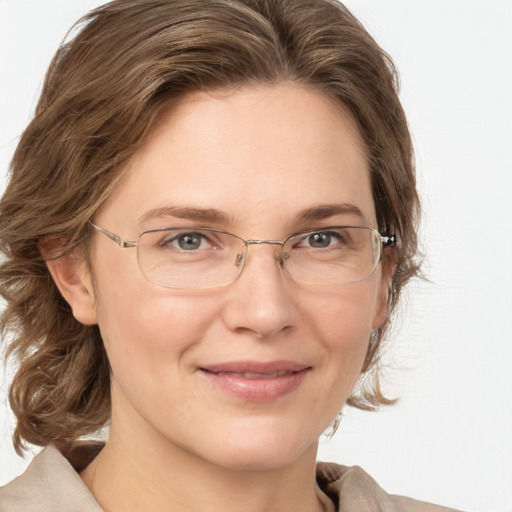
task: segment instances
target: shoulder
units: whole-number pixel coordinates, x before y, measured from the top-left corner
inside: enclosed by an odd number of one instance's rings
[[[0,489],[0,512],[68,512],[72,510],[76,512],[103,512],[92,496],[77,472],[71,464],[55,446],[48,446],[37,455],[23,474],[5,486]]]
[[[358,466],[348,467],[336,464],[319,462],[317,466],[317,481],[321,489],[336,503],[338,512],[379,512],[384,510],[388,512],[458,512],[452,509],[424,502],[401,496],[391,495],[385,492],[370,475]]]

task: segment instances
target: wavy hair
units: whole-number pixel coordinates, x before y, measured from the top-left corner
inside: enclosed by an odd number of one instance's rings
[[[0,204],[0,250],[4,253],[0,269],[0,291],[7,304],[0,322],[7,356],[17,359],[18,367],[8,396],[17,421],[12,441],[19,454],[27,442],[43,446],[53,442],[61,443],[98,431],[110,418],[110,369],[98,327],[82,325],[74,317],[51,278],[37,244],[47,237],[63,237],[68,251],[88,243],[88,222],[118,182],[126,163],[146,139],[159,115],[176,99],[191,91],[259,84],[293,83],[325,93],[343,105],[353,116],[363,140],[370,165],[372,190],[379,230],[396,233],[400,242],[394,251],[395,270],[387,303],[392,314],[405,283],[419,271],[417,245],[418,199],[416,189],[412,144],[406,119],[398,97],[398,77],[392,61],[342,3],[333,0],[116,0],[90,12],[79,21],[57,52],[49,68],[33,119],[24,132],[11,162],[9,182]],[[384,397],[379,384],[380,349],[388,324],[372,333],[361,382],[347,403],[366,410],[392,402]]]

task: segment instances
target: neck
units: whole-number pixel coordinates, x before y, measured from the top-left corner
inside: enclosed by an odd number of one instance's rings
[[[144,443],[134,441],[125,429],[118,428],[113,419],[110,436],[105,448],[82,474],[82,478],[105,512],[132,511],[158,512],[164,510],[171,512],[239,511],[242,503],[244,512],[323,512],[334,509],[330,501],[317,486],[315,476],[316,445],[309,448],[291,464],[282,467],[259,469],[246,469],[221,467],[183,450],[161,438],[142,437]]]

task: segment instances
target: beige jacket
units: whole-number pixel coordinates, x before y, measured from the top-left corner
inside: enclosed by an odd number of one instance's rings
[[[77,471],[86,466],[91,457],[84,452],[73,458],[73,465],[53,446],[49,446],[36,456],[24,474],[0,489],[0,512],[102,512],[101,508],[82,481]],[[360,467],[346,467],[329,463],[318,463],[317,468],[317,478],[319,487],[335,502],[337,512],[457,512],[450,509],[399,496],[389,495],[366,473]]]

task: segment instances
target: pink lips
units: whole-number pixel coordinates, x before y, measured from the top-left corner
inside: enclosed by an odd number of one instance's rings
[[[212,365],[199,368],[203,375],[214,385],[229,393],[247,401],[260,402],[271,401],[290,393],[298,387],[311,368],[302,364],[290,361],[255,362],[251,361],[239,361]]]

